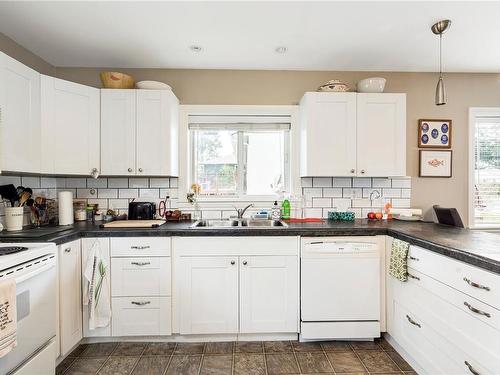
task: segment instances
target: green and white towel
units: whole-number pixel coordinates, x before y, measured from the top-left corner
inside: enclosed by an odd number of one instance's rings
[[[93,330],[100,327],[105,327],[109,325],[111,320],[111,306],[109,282],[109,271],[108,267],[105,263],[101,251],[99,241],[96,240],[91,247],[85,260],[84,271],[84,279],[85,277],[83,298],[84,305],[88,305],[89,330]]]
[[[406,242],[398,239],[393,239],[390,258],[389,274],[399,280],[404,282],[408,280],[408,272],[407,259],[410,245]]]

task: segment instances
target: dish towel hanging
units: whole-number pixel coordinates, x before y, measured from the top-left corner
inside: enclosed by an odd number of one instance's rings
[[[88,306],[89,319],[88,324],[90,331],[100,327],[105,327],[110,324],[111,316],[109,278],[109,268],[104,261],[99,242],[96,240],[92,245],[85,261],[84,274],[85,281],[84,284],[83,303]]]
[[[17,321],[16,298],[16,284],[14,278],[0,283],[0,358],[4,356],[17,346]]]
[[[398,239],[393,239],[391,250],[389,270],[389,274],[399,280],[405,282],[408,280],[408,271],[407,260],[409,249],[409,243]]]

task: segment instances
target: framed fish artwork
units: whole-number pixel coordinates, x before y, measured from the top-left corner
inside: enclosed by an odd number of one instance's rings
[[[418,148],[451,148],[452,124],[452,120],[426,119],[420,119],[418,122]]]
[[[452,150],[419,150],[419,177],[452,177]]]

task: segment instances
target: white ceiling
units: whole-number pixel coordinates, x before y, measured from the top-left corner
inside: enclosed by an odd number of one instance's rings
[[[476,72],[500,72],[500,2],[236,2],[4,2],[0,4],[0,31],[55,66],[92,67],[204,68],[227,69],[338,70],[402,71],[436,71],[438,64],[438,37],[431,33],[430,26],[439,19],[448,18],[454,23],[442,39],[445,71]],[[279,55],[274,51],[277,46],[286,46],[289,51]],[[204,50],[197,54],[188,48],[192,45],[200,45]]]

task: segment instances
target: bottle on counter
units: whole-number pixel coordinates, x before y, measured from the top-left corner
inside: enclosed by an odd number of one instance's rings
[[[286,220],[290,219],[291,207],[291,206],[290,202],[288,198],[285,198],[282,204],[282,218]]]
[[[274,220],[280,220],[281,216],[281,210],[279,206],[277,201],[275,201],[272,208],[271,213],[271,219]]]

